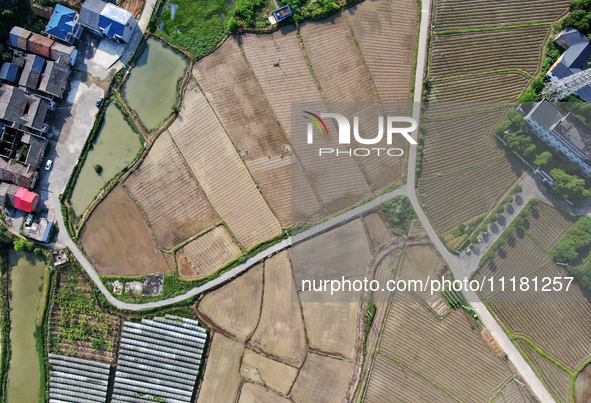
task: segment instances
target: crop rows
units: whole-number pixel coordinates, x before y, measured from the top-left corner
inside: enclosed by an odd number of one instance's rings
[[[427,213],[435,225],[439,233],[445,233],[459,223],[468,221],[488,211],[493,205],[496,199],[506,191],[521,173],[521,169],[515,165],[509,163],[505,158],[487,162],[475,167],[452,173],[430,181],[422,181],[419,187],[419,192],[426,207]]]
[[[423,155],[423,163],[422,178],[428,178],[436,174],[444,174],[459,168],[473,164],[499,155],[499,151],[494,148],[487,139],[488,133],[495,122],[499,120],[504,112],[503,109],[483,112],[474,112],[442,119],[426,117],[425,149]]]
[[[515,101],[526,88],[529,83],[530,79],[518,73],[508,72],[499,72],[497,73],[471,76],[450,80],[436,80],[431,83],[431,92],[429,97],[430,101],[452,101],[456,102],[463,101]]]
[[[168,134],[159,137],[146,158],[135,172],[124,182],[132,195],[139,203],[147,217],[158,241],[165,249],[170,250],[176,245],[211,226],[218,220],[217,215],[205,197],[200,187],[181,157]]]
[[[241,244],[248,249],[280,233],[280,226],[258,191],[245,167],[205,98],[196,87],[186,89],[183,107],[178,118],[169,129],[180,150],[218,214],[224,219]]]
[[[542,375],[541,377],[546,386],[551,390],[558,399],[558,403],[570,403],[570,389],[571,379],[570,375],[546,358],[537,353],[526,341],[518,340],[517,344],[533,364],[533,365]]]
[[[51,309],[49,321],[50,325],[49,343],[51,352],[61,354],[113,363],[115,362],[115,349],[122,321],[119,317],[97,311],[96,307],[92,302],[92,289],[83,276],[73,272],[66,271],[59,274],[57,287],[54,292],[54,302]]]
[[[454,311],[442,321],[435,318],[422,304],[418,303],[407,293],[397,293],[388,315],[386,326],[378,350],[410,366],[438,385],[446,389],[459,400],[469,402],[478,402],[487,401],[489,396],[511,375],[510,371],[480,337],[479,333],[474,331],[461,311]],[[453,368],[449,366],[450,361],[454,363]]]
[[[366,393],[363,402],[368,403],[389,403],[395,401],[399,401],[444,402],[456,402],[456,400],[431,383],[426,380],[409,369],[403,367],[399,364],[379,353],[375,359]]]
[[[409,102],[412,83],[412,69],[415,47],[417,36],[418,10],[416,1],[412,0],[395,1],[366,1],[349,9],[345,13],[349,21],[368,69],[381,101],[385,103],[390,102]]]
[[[523,1],[501,0],[497,1],[483,0],[444,0],[438,2],[435,19],[436,30],[441,31],[463,29],[473,29],[487,27],[495,27],[546,22],[550,23],[555,21],[567,11],[570,0]]]
[[[504,277],[508,283],[510,278],[515,277],[519,278],[531,272],[545,262],[549,258],[530,238],[520,231],[519,234],[522,238],[517,237],[509,239],[507,245],[499,248],[495,251],[496,255],[494,259],[485,263],[479,270],[475,278],[481,281],[486,281],[485,278],[494,278],[497,283],[494,284],[496,288],[492,291],[498,291],[498,278]],[[489,291],[486,295],[490,294],[490,289],[484,286],[484,290]]]
[[[517,382],[517,379],[509,383],[500,393],[494,400],[495,403],[536,403],[538,400],[534,398],[531,394],[530,390],[526,388]]]
[[[568,292],[515,292],[508,290],[489,299],[489,307],[497,316],[502,323],[514,334],[522,335],[533,341],[538,347],[561,363],[572,371],[576,370],[583,362],[591,356],[591,304],[585,297],[576,284],[571,284]],[[553,263],[550,263],[529,277],[537,276],[540,282],[543,277],[554,277],[567,275]]]
[[[198,278],[207,276],[241,254],[240,249],[224,226],[219,226],[185,245],[182,249],[184,253],[189,260],[193,270],[179,267],[179,276],[186,278]]]
[[[230,37],[212,54],[196,63],[192,71],[235,146],[240,152],[247,165],[265,159],[280,160],[290,155],[287,147],[288,143],[242,54],[236,38]],[[289,224],[290,218],[289,206],[290,196],[289,182],[290,178],[289,164],[260,164],[251,172],[271,206],[283,224]]]
[[[528,229],[542,244],[547,249],[551,248],[564,234],[573,224],[573,219],[556,209],[542,203],[539,205],[531,209],[531,213],[528,217],[526,223],[530,223]]]
[[[517,68],[534,75],[538,69],[544,44],[549,31],[549,26],[535,26],[529,27],[489,31],[442,35],[435,35],[432,50],[433,57],[429,73],[433,77],[442,78],[510,68]]]

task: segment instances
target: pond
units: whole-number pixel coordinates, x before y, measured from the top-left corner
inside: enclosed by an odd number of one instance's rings
[[[123,88],[123,95],[130,107],[135,110],[141,120],[148,130],[154,129],[168,117],[172,111],[172,107],[176,104],[178,83],[183,76],[187,67],[187,62],[184,57],[174,51],[156,39],[149,38],[146,43],[146,47],[136,65],[132,70]]]
[[[12,297],[10,301],[10,311],[11,327],[10,334],[12,354],[8,374],[7,403],[32,403],[38,401],[40,378],[39,358],[37,353],[35,336],[36,320],[41,294],[45,264],[42,259],[29,252],[17,252],[9,249],[8,258],[11,269],[11,289]]]
[[[78,177],[71,196],[71,204],[75,213],[81,215],[95,198],[103,186],[121,170],[133,161],[141,147],[140,136],[133,131],[115,104],[110,104],[107,108],[102,126],[93,143],[93,147],[88,153]],[[99,175],[93,167],[98,164],[102,167],[102,171]]]

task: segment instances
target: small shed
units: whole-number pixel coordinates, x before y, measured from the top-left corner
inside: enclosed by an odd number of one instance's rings
[[[31,212],[36,210],[40,197],[39,195],[35,193],[30,191],[23,187],[20,187],[17,192],[15,196],[15,200],[14,207],[20,210],[31,213]]]
[[[273,13],[275,17],[277,22],[279,22],[293,15],[289,5],[286,5],[274,11]]]
[[[18,77],[19,70],[19,66],[15,64],[7,62],[5,62],[0,70],[0,79],[1,79],[9,83],[14,83],[17,81]]]
[[[9,46],[11,46],[23,50],[27,51],[27,43],[29,38],[33,33],[21,27],[16,26],[11,29],[9,34],[9,38],[8,42]]]

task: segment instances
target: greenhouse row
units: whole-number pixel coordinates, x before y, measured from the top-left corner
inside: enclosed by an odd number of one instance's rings
[[[50,376],[49,403],[89,403],[98,402],[103,403],[106,401],[110,367],[109,365],[93,361],[53,354],[49,354]]]
[[[206,330],[193,320],[168,315],[164,318],[144,319],[139,323],[125,322],[123,326],[111,402],[150,402],[157,401],[171,403],[182,403],[191,401],[206,338]]]

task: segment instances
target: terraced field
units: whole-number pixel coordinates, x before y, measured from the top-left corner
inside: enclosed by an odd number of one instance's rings
[[[437,31],[472,29],[536,23],[552,23],[565,14],[568,8],[570,0],[548,0],[541,2],[517,2],[509,0],[502,0],[493,2],[486,0],[446,0],[438,2],[436,12],[435,26]]]
[[[500,391],[499,395],[492,402],[499,403],[535,403],[539,400],[533,397],[532,393],[523,386],[515,380],[512,381]],[[524,381],[518,381],[522,383]]]
[[[481,215],[493,207],[497,199],[513,185],[515,181],[522,173],[521,168],[508,162],[502,155],[500,158],[489,161],[467,169],[460,169],[434,180],[421,180],[418,192],[421,196],[426,210],[436,229],[440,234],[446,232],[459,223],[468,221]]]
[[[542,203],[530,209],[530,213],[525,222],[525,228],[540,241],[545,248],[549,249],[555,245],[561,238],[573,225],[575,218],[543,203]]]
[[[436,385],[430,382],[413,371],[412,369],[403,367],[397,362],[381,354],[377,354],[370,374],[370,378],[365,395],[362,401],[365,403],[389,403],[395,401],[404,401],[411,402],[415,401],[426,402],[457,402],[457,400],[447,394]]]
[[[557,366],[549,360],[538,353],[526,342],[522,340],[518,340],[516,343],[519,348],[533,366],[534,371],[538,373],[542,381],[559,403],[567,403],[571,401],[570,396],[571,378],[569,374]]]
[[[568,292],[561,291],[530,293],[506,291],[496,295],[487,300],[489,308],[495,314],[502,324],[514,334],[526,337],[533,342],[543,351],[558,361],[572,372],[577,371],[580,365],[591,356],[591,304],[585,297],[577,285],[573,282]],[[565,272],[552,263],[548,264],[528,277],[538,276],[538,278],[564,276]]]
[[[256,163],[256,169],[251,170],[252,175],[282,223],[286,225],[290,223],[290,163],[283,158],[290,156],[287,138],[277,123],[275,118],[242,54],[236,38],[230,37],[214,53],[196,63],[193,69],[193,73],[236,148],[239,150],[248,167],[252,163]]]
[[[406,366],[408,370],[416,372],[439,388],[443,388],[456,399],[467,402],[479,402],[488,401],[489,397],[512,375],[509,368],[482,339],[479,331],[473,330],[465,315],[460,311],[453,311],[441,321],[430,312],[427,307],[408,293],[396,293],[387,317],[385,326],[378,349],[380,353]],[[389,367],[385,366],[381,369],[388,372],[372,371],[371,378],[376,379],[374,383],[391,374]],[[398,389],[403,385],[394,385],[389,386]],[[405,393],[419,393],[408,389]],[[453,368],[449,367],[449,362],[454,362]]]
[[[514,276],[518,278],[527,275],[549,260],[548,256],[527,236],[520,230],[517,237],[509,239],[506,245],[495,250],[496,255],[494,259],[486,262],[480,268],[474,277],[480,281],[486,281],[485,278],[499,278],[504,277],[508,280]],[[483,293],[486,297],[491,294],[490,289],[485,289]],[[494,289],[493,293],[499,290]]]
[[[501,151],[496,146],[488,135],[492,126],[501,119],[505,111],[497,108],[486,110],[482,112],[466,113],[467,106],[461,105],[452,105],[447,108],[433,108],[433,112],[428,109],[425,118],[426,132],[423,159],[422,177],[426,179],[430,178],[434,175],[443,175],[457,169],[477,163],[501,155]],[[445,118],[438,117],[442,112],[453,116]],[[450,156],[454,152],[459,154],[453,160]],[[463,135],[458,135],[459,130]]]
[[[180,277],[190,279],[202,278],[212,273],[240,255],[242,251],[224,226],[217,226],[212,230],[202,235],[198,238],[190,242],[177,251],[178,272]]]
[[[248,172],[202,93],[192,84],[187,88],[179,117],[172,125],[169,130],[181,153],[194,173],[213,206],[243,246],[248,249],[280,233],[281,227],[255,186]]]
[[[538,71],[543,49],[551,27],[546,25],[538,26],[491,31],[487,31],[442,35],[435,35],[432,47],[433,60],[430,67],[430,73],[431,77],[435,76],[439,79],[454,76],[470,75],[475,73],[512,68],[521,70],[533,75]],[[476,53],[475,49],[480,49]]]
[[[142,164],[126,179],[125,184],[132,196],[140,205],[158,241],[164,249],[169,250],[183,241],[199,233],[215,224],[219,219],[193,175],[183,160],[168,134],[164,134],[158,138]]]
[[[429,96],[429,101],[446,102],[458,102],[471,101],[475,102],[486,101],[494,102],[507,101],[514,101],[518,98],[530,82],[529,78],[521,74],[512,72],[499,72],[471,76],[460,79],[455,79],[435,80],[431,82],[431,92]]]

